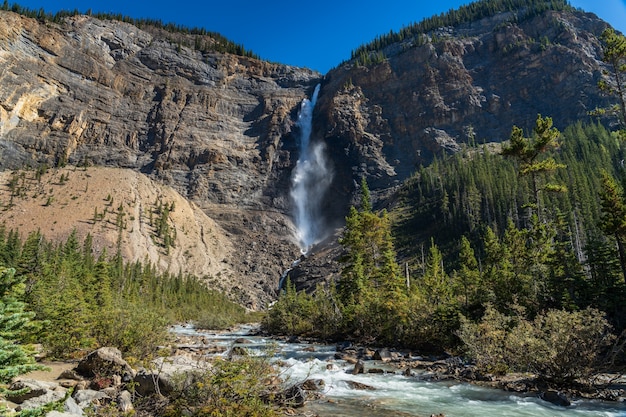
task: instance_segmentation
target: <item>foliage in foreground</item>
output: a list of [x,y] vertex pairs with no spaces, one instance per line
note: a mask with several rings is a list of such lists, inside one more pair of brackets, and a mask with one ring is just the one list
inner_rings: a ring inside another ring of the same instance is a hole
[[170,396],[175,399],[167,406],[162,414],[165,417],[179,417],[183,416],[206,417],[246,416],[263,417],[271,417],[277,415],[275,408],[270,402],[271,397],[269,383],[275,372],[267,358],[245,356],[235,359],[216,359],[208,370],[189,373],[181,375],[174,393]]
[[23,278],[16,277],[13,269],[0,267],[0,394],[4,394],[8,391],[2,386],[11,382],[14,377],[36,370],[46,369],[35,362],[32,351],[23,343],[28,336],[28,332],[37,329],[36,323],[32,321],[34,314],[24,310],[25,304],[17,299],[23,289]]
[[592,308],[574,312],[558,310],[550,310],[540,314],[532,321],[527,320],[522,316],[507,316],[489,306],[483,318],[478,324],[463,317],[459,335],[478,368],[483,372],[504,373],[508,371],[529,372],[537,375],[541,378],[559,383],[570,383],[578,379],[588,380],[603,362],[605,349],[610,346],[614,339],[607,321],[601,312]]
[[37,319],[46,321],[45,332],[30,333],[29,337],[43,342],[50,355],[57,358],[70,357],[99,346],[116,346],[126,354],[139,358],[149,355],[154,347],[166,341],[168,324],[199,319],[228,326],[247,319],[244,308],[228,300],[223,294],[209,290],[196,277],[160,273],[151,265],[145,265],[139,262],[124,263],[119,253],[108,259],[105,253],[94,258],[91,236],[87,236],[82,244],[78,242],[76,233],[72,233],[65,242],[58,244],[47,242],[39,232],[31,233],[23,243],[16,230],[6,231],[5,226],[0,226],[0,265],[14,267],[25,286],[20,298],[27,303],[27,308],[36,314]]

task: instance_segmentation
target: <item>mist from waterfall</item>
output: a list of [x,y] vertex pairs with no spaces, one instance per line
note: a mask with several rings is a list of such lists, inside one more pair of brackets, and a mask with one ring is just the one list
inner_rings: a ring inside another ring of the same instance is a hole
[[313,110],[315,106],[320,87],[318,83],[310,100],[305,98],[302,102],[296,125],[300,128],[299,147],[300,155],[292,175],[290,195],[293,201],[295,210],[294,217],[296,229],[296,236],[302,253],[306,253],[311,247],[323,237],[324,230],[323,219],[321,211],[321,202],[330,185],[332,178],[332,171],[325,155],[325,144],[320,141],[311,143]]

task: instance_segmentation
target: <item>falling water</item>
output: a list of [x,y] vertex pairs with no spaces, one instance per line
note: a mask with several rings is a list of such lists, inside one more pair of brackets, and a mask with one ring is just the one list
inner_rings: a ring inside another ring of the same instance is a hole
[[325,147],[322,141],[311,143],[312,121],[314,108],[320,88],[319,83],[315,88],[312,99],[303,99],[298,117],[297,125],[300,129],[299,145],[300,155],[292,175],[292,182],[290,195],[293,200],[295,209],[294,217],[298,242],[302,253],[307,253],[311,246],[321,239],[324,231],[321,209],[321,203],[324,195],[328,189],[332,178],[332,172],[325,156]]

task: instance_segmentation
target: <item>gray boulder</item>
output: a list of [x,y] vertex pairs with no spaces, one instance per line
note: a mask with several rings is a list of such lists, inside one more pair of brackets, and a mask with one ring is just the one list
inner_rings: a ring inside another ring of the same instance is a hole
[[48,392],[56,389],[59,385],[54,382],[47,382],[30,379],[22,379],[24,380],[19,380],[12,383],[9,388],[10,391],[17,391],[20,393],[7,395],[7,399],[17,404],[20,404],[27,400],[44,395]]
[[112,347],[103,347],[92,352],[80,361],[76,368],[77,373],[86,377],[110,377],[117,375],[131,379],[135,373],[128,363],[123,358],[119,349]]
[[46,417],[83,417],[83,414],[76,414],[69,412],[49,411],[46,415]]
[[126,390],[123,390],[119,395],[117,399],[118,409],[124,413],[128,413],[134,410],[134,407],[132,401],[132,396],[130,392]]
[[52,402],[58,401],[63,399],[66,393],[65,389],[60,388],[53,391],[49,390],[43,395],[38,396],[24,401],[16,407],[16,411],[19,411],[35,409]]
[[89,406],[102,400],[107,400],[111,398],[103,392],[89,389],[85,390],[81,390],[74,393],[74,399],[80,408],[84,409]]
[[567,397],[562,393],[555,390],[548,390],[541,393],[539,397],[543,400],[559,406],[567,407],[571,405],[571,403]]

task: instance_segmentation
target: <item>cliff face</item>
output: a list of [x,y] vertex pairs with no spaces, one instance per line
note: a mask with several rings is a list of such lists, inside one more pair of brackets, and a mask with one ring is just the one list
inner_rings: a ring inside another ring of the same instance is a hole
[[[149,32],[121,22],[99,20],[85,16],[70,17],[62,24],[43,23],[7,11],[0,14],[0,170],[28,167],[70,165],[105,166],[132,169],[173,188],[221,224],[228,240],[237,249],[218,261],[240,279],[252,283],[242,298],[247,304],[259,307],[258,299],[266,300],[272,296],[281,273],[297,255],[298,250],[293,243],[288,194],[289,178],[295,159],[295,140],[291,133],[300,103],[320,78],[320,73],[227,54],[199,52],[165,41],[156,30]],[[137,246],[131,258],[143,259],[141,247]]]
[[[201,52],[170,42],[161,30],[83,16],[67,18],[62,24],[44,23],[8,12],[0,12],[0,171],[47,166],[101,166],[131,170],[169,188],[158,195],[177,195],[192,202],[208,218],[201,220],[224,249],[202,257],[183,236],[192,225],[175,223],[179,247],[172,255],[140,243],[151,233],[147,228],[140,239],[128,231],[129,259],[149,259],[162,267],[186,265],[185,253],[196,254],[192,272],[200,276],[227,274],[229,278],[223,286],[250,307],[258,308],[273,298],[281,273],[300,255],[293,238],[289,189],[291,172],[297,158],[295,121],[300,103],[320,81],[322,86],[315,112],[312,140],[324,140],[334,175],[330,192],[322,203],[328,225],[340,227],[360,176],[366,175],[375,197],[388,195],[421,164],[427,164],[437,153],[458,151],[462,143],[506,140],[514,124],[529,130],[539,113],[552,117],[558,128],[587,117],[587,111],[608,103],[595,86],[602,75],[601,49],[598,37],[607,24],[583,12],[548,12],[520,22],[510,13],[431,33],[427,42],[414,43],[411,39],[385,47],[385,61],[365,67],[346,62],[323,77],[312,71],[226,54]],[[311,273],[319,278],[326,277],[335,249],[316,248],[324,256],[303,261],[292,273],[304,284]],[[0,186],[0,200],[7,213],[2,217],[9,227],[24,226],[14,204],[7,203],[14,190]],[[73,225],[62,231],[45,221],[43,234],[65,237]],[[203,236],[202,247],[211,244],[204,225],[193,236]],[[76,222],[86,222],[98,206],[82,208],[84,216]],[[135,176],[116,174],[112,181]],[[128,207],[137,207],[135,199],[129,198]],[[189,45],[199,39],[188,37]],[[207,36],[199,42],[212,42]]]
[[597,83],[602,76],[601,47],[598,38],[607,25],[593,15],[580,12],[551,12],[518,22],[513,13],[505,13],[453,28],[443,28],[429,34],[429,41],[418,45],[411,39],[386,47],[383,51],[387,58],[382,63],[366,66],[345,64],[327,74],[320,103],[319,134],[337,150],[342,149],[361,174],[366,174],[375,188],[383,188],[403,180],[421,164],[427,164],[437,153],[458,151],[462,142],[499,142],[508,139],[513,124],[530,131],[538,114],[553,117],[556,127],[563,128],[577,120],[589,120],[588,111],[608,103],[597,88]]

